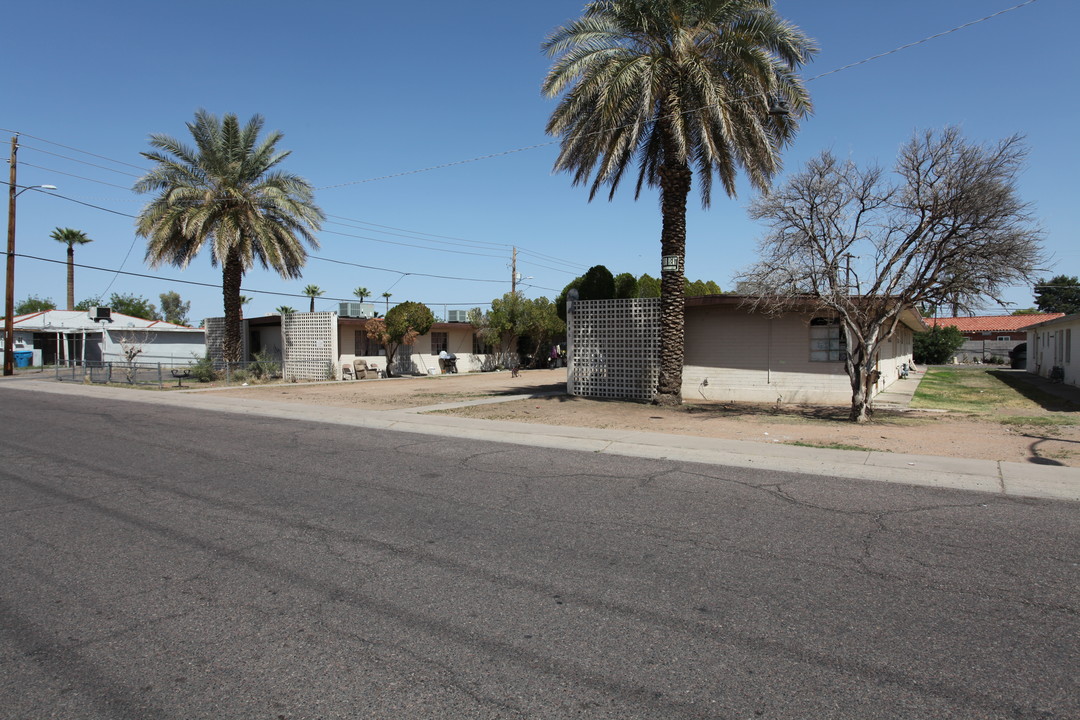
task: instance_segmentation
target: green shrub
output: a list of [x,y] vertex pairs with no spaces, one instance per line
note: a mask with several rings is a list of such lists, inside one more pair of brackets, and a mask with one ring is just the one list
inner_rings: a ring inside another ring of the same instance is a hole
[[229,382],[232,383],[243,383],[248,381],[249,377],[249,372],[242,368],[231,371]]
[[916,364],[939,364],[947,362],[952,355],[963,345],[965,338],[955,326],[936,327],[927,332],[915,333],[913,341],[913,359]]
[[192,378],[200,382],[212,382],[218,379],[218,374],[214,367],[208,352],[203,358],[196,360],[190,367],[190,373]]
[[248,369],[253,377],[259,379],[267,379],[280,376],[281,369],[280,365],[266,349],[255,353],[255,361],[249,364]]

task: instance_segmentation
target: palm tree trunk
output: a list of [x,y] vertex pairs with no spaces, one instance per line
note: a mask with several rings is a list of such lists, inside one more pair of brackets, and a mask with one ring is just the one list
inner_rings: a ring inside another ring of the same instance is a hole
[[[677,258],[675,268],[661,272],[661,360],[655,404],[669,406],[682,404],[681,388],[684,359],[684,343],[685,285],[684,274],[687,198],[691,188],[692,172],[686,163],[675,160],[666,160],[659,170],[663,221],[661,238],[662,256]],[[666,146],[665,155],[669,158],[675,157],[674,148],[669,152]]]
[[67,250],[67,310],[73,312],[75,303],[74,296],[74,256],[73,245],[69,244]]
[[242,358],[242,312],[240,295],[243,273],[243,265],[238,252],[234,250],[229,252],[223,264],[223,296],[225,315],[225,329],[222,345],[223,359],[227,362],[240,362]]
[[309,312],[313,314],[315,310],[314,307],[315,296],[313,295],[311,296],[310,297],[310,301]]

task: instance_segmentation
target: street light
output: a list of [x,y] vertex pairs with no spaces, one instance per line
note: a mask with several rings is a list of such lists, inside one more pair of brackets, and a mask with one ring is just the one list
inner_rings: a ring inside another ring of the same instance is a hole
[[16,170],[15,155],[17,144],[16,138],[12,138],[12,155],[10,167],[9,194],[9,207],[6,272],[5,312],[4,327],[4,349],[3,376],[10,376],[14,374],[14,327],[13,323],[14,305],[15,238],[16,216],[16,198],[24,192],[31,190],[53,190],[58,189],[53,185],[39,185],[25,187],[21,190],[16,191]]

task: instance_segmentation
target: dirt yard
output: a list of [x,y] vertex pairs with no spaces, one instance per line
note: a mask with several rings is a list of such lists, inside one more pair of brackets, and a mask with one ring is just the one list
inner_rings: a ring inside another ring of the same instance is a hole
[[222,392],[242,392],[246,397],[375,410],[405,409],[526,394],[553,393],[549,396],[435,411],[464,417],[612,429],[657,432],[764,442],[1022,462],[1080,467],[1080,425],[1040,424],[1040,415],[1052,415],[1036,408],[1022,412],[1034,420],[1017,422],[1015,409],[985,416],[917,410],[903,412],[878,410],[873,423],[859,426],[846,421],[847,408],[781,407],[747,404],[688,404],[672,410],[636,402],[589,400],[565,395],[566,370],[523,370],[517,379],[504,372],[307,385],[275,385],[240,388]]

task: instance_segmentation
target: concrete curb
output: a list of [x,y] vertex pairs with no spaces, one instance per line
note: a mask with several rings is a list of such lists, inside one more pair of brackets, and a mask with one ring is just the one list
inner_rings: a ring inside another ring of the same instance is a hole
[[1080,501],[1080,468],[868,451],[850,451],[656,433],[518,423],[419,413],[478,402],[471,401],[403,410],[367,410],[305,405],[199,393],[166,393],[31,380],[0,383],[0,388],[84,396],[251,415],[525,445],[656,459],[669,459],[735,467],[817,474],[834,477],[976,491],[1014,497]]

